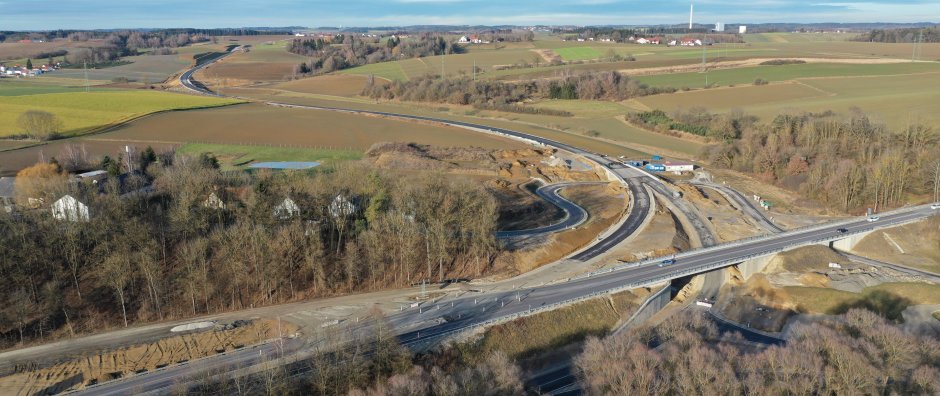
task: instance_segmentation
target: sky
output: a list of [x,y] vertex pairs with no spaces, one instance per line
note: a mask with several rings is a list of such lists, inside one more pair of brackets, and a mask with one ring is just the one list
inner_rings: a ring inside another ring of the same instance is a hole
[[[675,24],[688,22],[689,2],[685,0],[352,0],[52,0],[38,1],[0,0],[0,30],[147,28],[188,27],[198,28],[264,26],[389,26],[450,24],[455,25],[622,25]],[[826,0],[808,1],[786,0],[697,0],[695,4],[695,22],[705,24],[715,23],[820,22],[933,22],[940,20],[940,0],[893,1],[889,0]]]

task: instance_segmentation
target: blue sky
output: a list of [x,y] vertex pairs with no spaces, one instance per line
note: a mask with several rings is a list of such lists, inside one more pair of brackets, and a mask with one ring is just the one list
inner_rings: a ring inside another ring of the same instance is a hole
[[[323,26],[386,26],[420,24],[480,24],[485,25],[574,24],[578,25],[682,23],[688,19],[689,1],[663,0],[624,1],[606,0],[298,0],[46,0],[38,1],[0,0],[0,30],[160,27]],[[698,0],[696,4],[695,22],[702,23],[821,22],[919,22],[940,20],[940,0],[891,1],[887,0],[827,0],[807,1],[785,0]]]

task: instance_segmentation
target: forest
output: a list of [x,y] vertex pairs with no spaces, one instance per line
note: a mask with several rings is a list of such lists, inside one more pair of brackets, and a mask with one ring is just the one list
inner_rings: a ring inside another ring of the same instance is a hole
[[528,81],[508,82],[475,79],[466,75],[454,78],[442,78],[431,75],[411,79],[407,81],[394,81],[388,84],[370,84],[365,87],[362,94],[374,99],[397,100],[468,105],[472,105],[482,108],[509,105],[521,105],[525,101],[535,99],[576,99],[621,101],[635,97],[675,91],[670,88],[656,88],[648,86],[619,73],[611,71],[607,72],[576,74],[563,72],[554,78],[546,78]]
[[463,50],[460,46],[448,42],[443,36],[424,32],[414,39],[403,39],[393,35],[383,43],[381,38],[344,34],[338,34],[329,38],[294,39],[286,45],[288,52],[309,57],[308,61],[294,67],[297,74],[310,75],[320,74],[362,65],[402,59],[459,53]]
[[919,201],[918,197],[933,196],[940,183],[940,132],[924,124],[911,124],[899,130],[893,130],[872,120],[858,108],[848,114],[795,112],[783,112],[766,123],[738,110],[725,114],[712,114],[701,108],[675,112],[672,116],[673,122],[704,129],[704,135],[716,143],[707,147],[704,156],[712,165],[749,173],[763,180],[798,192],[807,197],[816,199],[840,211],[854,211],[869,207],[880,211]]
[[625,332],[602,339],[590,338],[576,362],[582,385],[589,395],[659,394],[670,395],[701,394],[744,395],[788,394],[793,395],[868,394],[936,394],[940,390],[940,342],[937,338],[908,332],[867,310],[853,309],[843,315],[807,324],[796,324],[785,344],[756,349],[733,335],[720,337],[714,323],[700,314],[685,318],[674,316],[656,328],[635,332]]
[[[356,164],[313,173],[266,173],[220,172],[211,157],[187,157],[168,153],[149,157],[146,171],[115,176],[97,185],[73,182],[53,163],[27,168],[18,174],[16,190],[22,209],[11,214],[0,212],[0,280],[7,286],[0,291],[0,298],[7,303],[0,309],[0,348],[44,338],[56,338],[149,321],[193,316],[344,293],[406,286],[426,280],[434,282],[453,277],[473,277],[485,272],[500,248],[495,238],[497,207],[496,199],[478,183],[434,173],[400,175],[380,173]],[[89,206],[88,221],[65,221],[52,218],[48,205],[67,193]],[[153,192],[142,189],[152,180]],[[111,165],[125,163],[118,157]]]

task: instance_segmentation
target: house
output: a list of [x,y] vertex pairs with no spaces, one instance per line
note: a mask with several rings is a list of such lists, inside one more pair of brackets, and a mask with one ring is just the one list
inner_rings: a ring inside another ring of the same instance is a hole
[[298,205],[289,197],[284,199],[281,203],[274,208],[273,213],[274,216],[279,219],[287,219],[300,214],[300,209]]
[[65,195],[51,205],[52,214],[54,219],[66,221],[79,222],[89,221],[90,217],[88,206],[78,200],[70,195]]
[[15,177],[0,177],[0,207],[8,213],[12,212],[14,205],[14,201]]
[[461,36],[458,40],[458,43],[463,44],[467,44],[471,42],[469,37],[465,36]]
[[679,44],[679,45],[684,46],[700,46],[702,45],[702,41],[700,39],[688,38],[682,38]]
[[348,199],[343,195],[339,194],[333,200],[329,207],[329,211],[331,215],[335,218],[343,217],[347,217],[355,213],[358,208],[356,204]]
[[207,208],[212,209],[222,210],[226,207],[225,203],[219,196],[219,195],[213,192],[208,195],[207,199],[203,202],[203,206]]
[[666,162],[662,165],[664,165],[664,170],[668,172],[673,172],[679,174],[683,172],[689,172],[694,171],[695,167],[694,164],[689,163],[677,162]]
[[654,38],[639,38],[634,41],[638,44],[652,44],[657,45],[661,43],[662,39],[663,38],[656,37],[652,37]]

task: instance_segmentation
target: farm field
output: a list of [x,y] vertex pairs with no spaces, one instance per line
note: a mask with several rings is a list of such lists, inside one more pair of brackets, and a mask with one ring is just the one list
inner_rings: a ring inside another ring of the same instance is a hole
[[260,100],[268,100],[296,104],[370,110],[435,117],[459,121],[478,123],[522,131],[553,139],[597,152],[613,155],[623,155],[640,156],[645,151],[630,146],[627,142],[604,141],[585,136],[580,125],[585,120],[574,117],[562,117],[509,113],[477,110],[467,106],[440,106],[422,103],[376,102],[357,98],[329,97],[314,95],[286,95],[281,92],[259,89],[227,89],[226,94],[250,97]]
[[[83,137],[53,141],[46,144],[16,150],[0,151],[0,174],[7,176],[44,158],[61,155],[66,145],[82,145],[93,159],[105,154],[115,155],[127,144],[141,149],[149,145],[158,151],[180,147],[191,152],[204,150],[222,154],[229,158],[232,165],[250,160],[325,160],[327,163],[356,158],[375,143],[392,141],[411,142],[441,146],[474,146],[488,148],[522,148],[526,145],[514,141],[456,128],[331,112],[280,108],[258,104],[244,104],[213,109],[204,109],[157,114],[122,125],[109,132]],[[0,141],[0,149],[4,148],[4,141]],[[19,144],[23,142],[5,141]]]
[[771,66],[759,66],[714,70],[706,73],[696,72],[665,74],[635,77],[641,82],[653,86],[680,88],[687,87],[691,88],[704,87],[707,73],[708,83],[713,86],[721,86],[745,84],[751,84],[758,78],[770,81],[781,81],[811,77],[841,77],[895,75],[935,72],[940,72],[940,63],[906,63],[884,64],[845,64],[810,63],[802,64]]
[[177,153],[192,154],[209,153],[215,156],[220,160],[223,170],[232,169],[240,169],[252,163],[268,161],[313,161],[320,162],[322,167],[330,167],[341,161],[357,160],[362,158],[362,152],[354,150],[339,150],[317,149],[298,147],[280,147],[261,145],[236,145],[188,143],[178,148]]
[[560,56],[564,61],[585,60],[596,59],[601,57],[601,52],[593,47],[563,47],[554,49],[553,52]]
[[92,40],[84,42],[73,42],[63,39],[53,41],[29,43],[10,42],[0,43],[0,61],[7,61],[24,59],[29,57],[36,58],[37,55],[63,49],[67,50],[70,48],[87,48],[103,46],[107,44],[102,40]]
[[440,75],[442,68],[447,75],[453,75],[461,73],[471,74],[474,63],[481,71],[480,76],[484,77],[493,72],[495,66],[503,66],[518,63],[522,61],[532,63],[537,54],[529,49],[507,49],[480,51],[471,51],[467,53],[442,56],[433,56],[421,58],[415,58],[398,61],[377,63],[343,70],[339,73],[347,74],[372,75],[390,80],[405,80],[420,76],[428,73]]
[[940,115],[936,111],[935,98],[940,86],[940,70],[939,72],[908,75],[848,77],[802,78],[783,83],[760,86],[749,85],[658,95],[634,99],[634,101],[651,109],[661,109],[665,111],[698,106],[714,111],[722,112],[737,108],[765,119],[769,119],[785,109],[817,112],[831,110],[841,113],[848,113],[852,107],[858,107],[895,130],[902,128],[912,121],[936,125],[940,124]]
[[57,93],[17,96],[0,96],[0,105],[4,110],[0,115],[0,137],[14,135],[22,133],[16,125],[18,116],[28,110],[40,109],[55,114],[62,122],[61,135],[72,136],[148,114],[161,111],[214,107],[237,103],[239,100],[194,96],[163,92],[139,90],[113,90],[109,91]]
[[360,75],[331,74],[280,83],[270,86],[270,88],[305,93],[324,95],[330,95],[346,97],[353,97],[358,96],[367,83],[368,77]]
[[[0,78],[0,97],[7,96],[17,96],[56,93],[79,92],[83,91],[84,87],[78,84],[74,85],[67,85],[65,81],[53,81],[43,78]],[[88,89],[94,91],[101,90],[92,86]]]
[[239,52],[228,57],[222,61],[209,66],[198,74],[196,78],[213,85],[218,85],[225,79],[251,82],[268,81],[279,81],[288,79],[292,74],[295,66],[308,60],[306,57],[286,52],[286,41],[271,42],[254,43],[248,52]]
[[[134,82],[149,83],[156,83],[163,82],[171,76],[183,70],[192,64],[192,55],[177,54],[175,55],[143,55],[126,57],[121,59],[132,63],[113,67],[98,69],[88,69],[87,73],[89,80],[99,80],[108,81],[122,77]],[[76,79],[79,85],[83,81],[86,71],[80,69],[61,69],[38,78],[41,79],[49,77]]]

